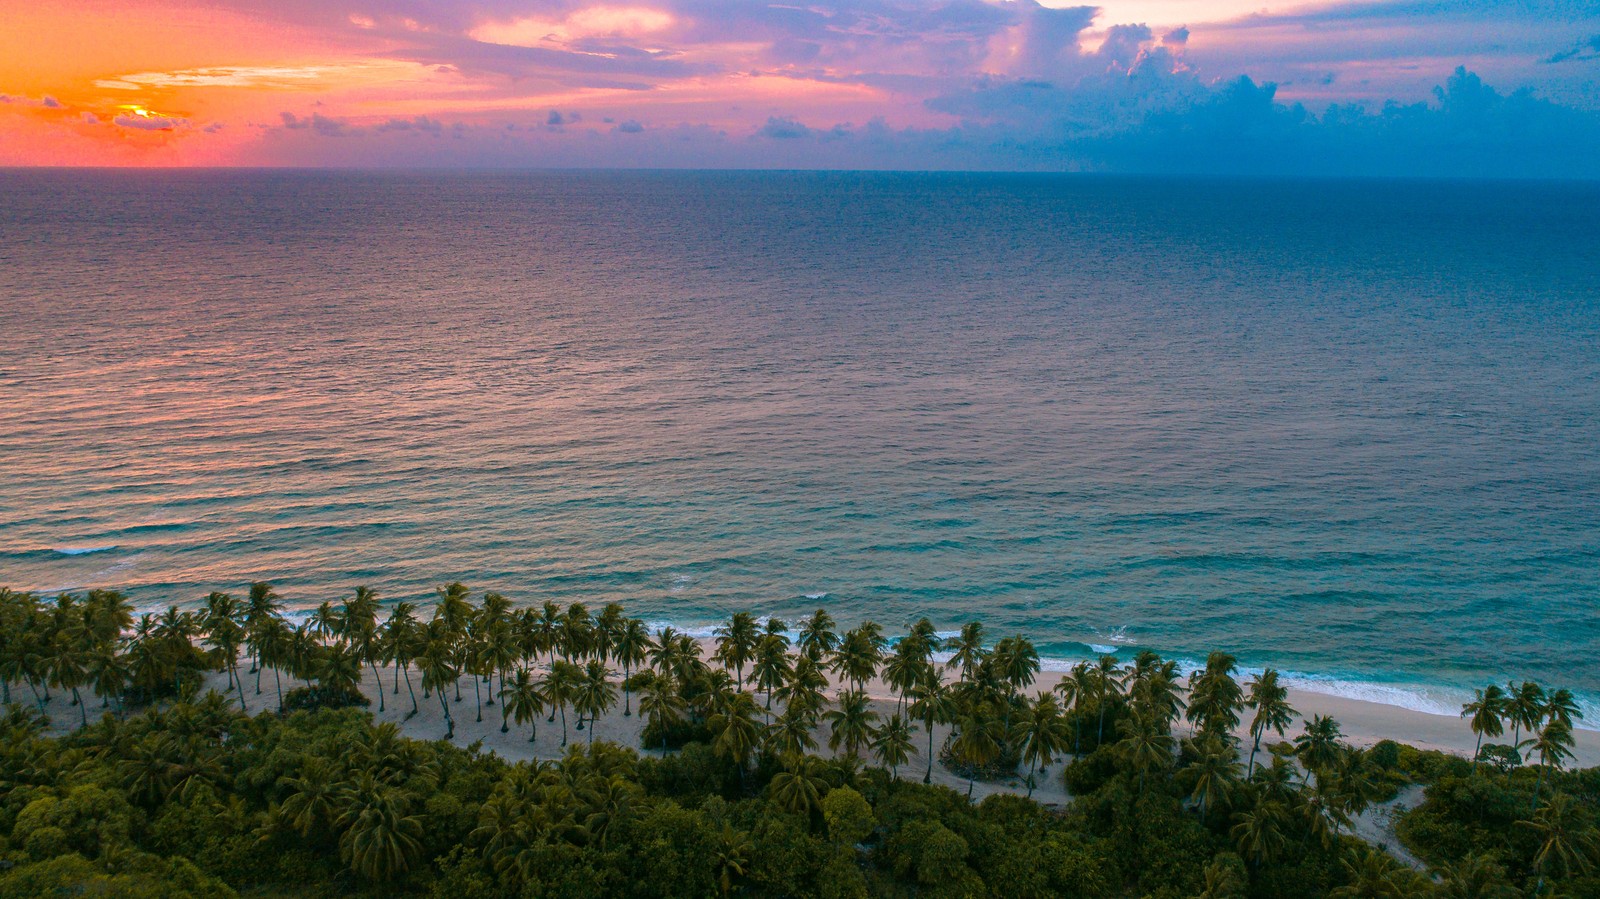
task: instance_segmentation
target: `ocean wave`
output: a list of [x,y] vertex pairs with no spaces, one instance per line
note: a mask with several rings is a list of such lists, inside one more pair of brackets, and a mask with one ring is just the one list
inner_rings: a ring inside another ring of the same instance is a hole
[[104,546],[80,547],[62,547],[54,548],[53,552],[61,555],[72,556],[77,556],[110,551],[114,550],[118,547],[114,545],[108,545]]

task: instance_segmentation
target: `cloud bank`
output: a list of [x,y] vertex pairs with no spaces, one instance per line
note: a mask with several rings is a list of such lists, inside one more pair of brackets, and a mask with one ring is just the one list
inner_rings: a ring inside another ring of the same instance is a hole
[[1047,6],[1033,0],[826,0],[803,4],[746,0],[360,0],[348,9],[308,0],[219,0],[218,10],[315,50],[196,64],[176,56],[170,69],[109,70],[5,105],[0,130],[25,121],[53,140],[105,141],[114,128],[148,133],[144,144],[119,143],[125,152],[148,147],[178,162],[208,146],[225,163],[272,165],[587,166],[949,168],[1246,174],[1600,177],[1600,7],[1574,0],[1400,0],[1309,5],[1297,0],[1255,12],[1232,0],[1146,6]]

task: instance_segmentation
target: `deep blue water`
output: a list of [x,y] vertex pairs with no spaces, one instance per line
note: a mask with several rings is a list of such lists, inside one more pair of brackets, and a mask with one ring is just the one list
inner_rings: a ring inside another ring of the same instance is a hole
[[846,622],[872,616],[895,631],[924,614],[945,630],[981,616],[996,634],[1024,631],[1057,659],[1145,647],[1191,659],[1214,647],[1326,681],[1324,689],[1434,709],[1484,679],[1524,675],[1600,697],[1600,185],[1229,181],[893,174],[555,174],[111,173],[0,171],[0,584],[41,591],[118,586],[149,607],[267,578],[301,607],[370,583],[389,599],[415,598],[454,578],[525,601],[621,601],[650,619],[706,627],[733,608],[796,617],[822,603]]

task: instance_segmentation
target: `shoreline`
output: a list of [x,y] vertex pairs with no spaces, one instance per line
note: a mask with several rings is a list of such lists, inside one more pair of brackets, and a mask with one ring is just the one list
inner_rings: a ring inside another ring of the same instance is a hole
[[[1291,741],[1311,715],[1328,715],[1338,721],[1345,743],[1364,749],[1386,739],[1424,750],[1436,750],[1471,758],[1477,740],[1465,719],[1288,686],[1288,701],[1297,713],[1282,738]],[[471,678],[461,677],[462,701],[450,703],[457,730],[453,743],[464,746],[481,739],[485,747],[511,762],[561,758],[561,723],[540,719],[535,723],[536,741],[528,743],[526,729],[513,725],[509,733],[500,733],[499,703],[483,706],[483,723],[478,723]],[[374,721],[395,723],[406,737],[427,740],[442,739],[446,730],[444,715],[436,696],[423,700],[419,673],[413,667],[410,680],[417,694],[418,714],[408,717],[411,701],[402,676],[398,695],[394,691],[395,667],[378,667],[385,710],[381,712],[369,668],[363,668],[362,693],[368,697]],[[622,713],[623,697],[619,686],[617,707],[599,719],[594,736],[648,753],[639,743],[644,721]],[[1035,800],[1047,805],[1062,805],[1071,800],[1058,776],[1066,760],[1058,760],[1036,777]],[[1600,767],[1600,732],[1575,728],[1571,768]],[[245,699],[250,714],[276,709],[276,689],[269,671],[263,678],[261,695],[254,693],[254,679],[242,662],[239,673],[246,679]],[[58,690],[46,708],[52,722],[51,732],[65,732],[78,726],[78,710],[69,706],[70,696]],[[864,684],[880,721],[896,708],[897,696],[879,676]],[[918,723],[911,758],[901,771],[902,778],[920,780],[927,766],[927,736]],[[977,782],[973,789],[974,800],[995,792],[1027,793],[1021,776],[1010,782]],[[932,780],[965,793],[968,783],[934,762]],[[1054,687],[1063,672],[1042,669],[1028,693],[1032,696]],[[217,671],[207,675],[205,687],[225,693],[227,674]],[[826,725],[818,725],[816,754],[828,754]],[[1244,748],[1250,746],[1247,709],[1241,726],[1235,732]],[[947,724],[934,727],[935,753],[951,730]],[[716,644],[711,637],[694,637],[708,660]],[[569,713],[568,740],[589,740],[589,730],[576,731]],[[85,691],[91,724],[102,711]],[[1176,736],[1187,736],[1190,728],[1181,719],[1173,729]],[[284,675],[284,693],[304,683]],[[830,700],[838,696],[839,686],[830,675],[828,689]],[[1264,745],[1280,739],[1271,732],[1262,740]],[[231,702],[238,704],[238,692],[227,692]],[[1509,742],[1509,734],[1485,742]]]

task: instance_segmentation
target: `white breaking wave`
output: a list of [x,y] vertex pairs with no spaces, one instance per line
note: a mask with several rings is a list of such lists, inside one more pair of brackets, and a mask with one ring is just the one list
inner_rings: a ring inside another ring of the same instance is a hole
[[56,548],[52,551],[63,555],[75,556],[110,551],[118,548],[114,545],[106,546],[82,547],[64,547]]

